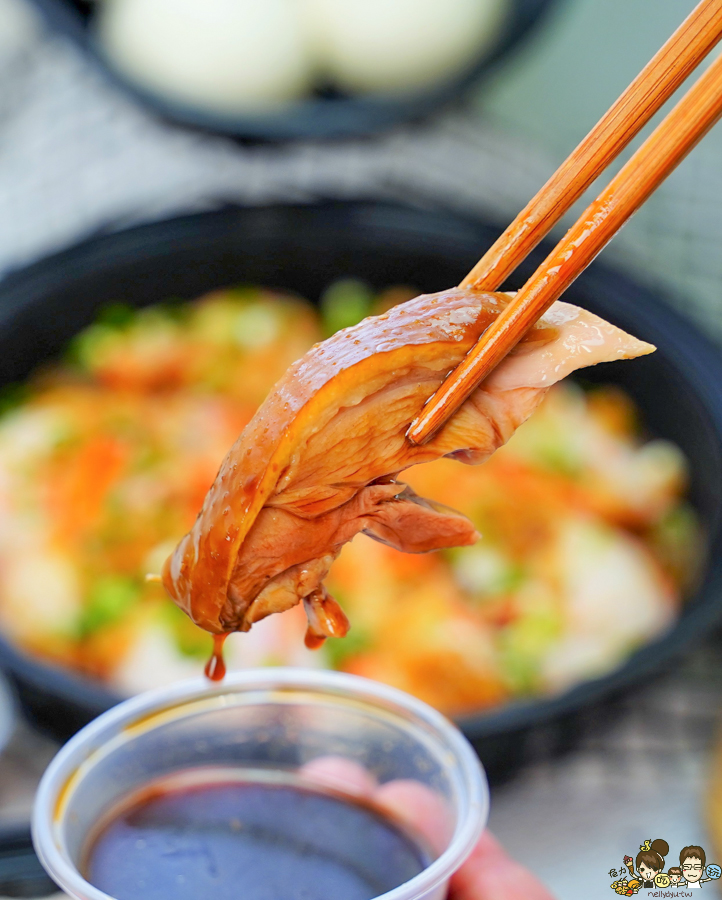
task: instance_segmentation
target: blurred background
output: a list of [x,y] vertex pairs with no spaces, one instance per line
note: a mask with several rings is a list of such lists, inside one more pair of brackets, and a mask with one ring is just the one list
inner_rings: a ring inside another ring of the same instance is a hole
[[[341,3],[208,3],[202,16],[195,0],[110,0],[76,4],[62,0],[0,0],[0,275],[16,285],[24,267],[85,240],[171,217],[237,206],[365,200],[404,204],[431,216],[441,214],[503,227],[528,200],[695,5],[689,0],[478,0]],[[494,787],[491,827],[509,850],[543,879],[560,899],[608,896],[606,873],[647,838],[664,837],[672,847],[701,843],[710,861],[722,859],[722,845],[714,845],[716,809],[710,811],[722,667],[712,614],[685,652],[660,674],[575,713],[574,721],[543,724],[526,737],[523,763]],[[663,297],[716,344],[722,340],[722,129],[716,128],[669,179],[604,252],[604,263]],[[0,820],[12,831],[26,821],[36,781],[58,743],[22,717],[8,700],[7,746],[0,760]],[[211,35],[203,48],[198,33]]]

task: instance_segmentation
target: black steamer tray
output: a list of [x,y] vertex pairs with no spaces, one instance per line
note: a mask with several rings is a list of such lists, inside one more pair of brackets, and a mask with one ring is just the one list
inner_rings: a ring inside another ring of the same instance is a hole
[[[456,285],[500,232],[492,224],[386,204],[339,202],[315,205],[233,208],[168,220],[92,239],[13,274],[0,284],[0,384],[26,378],[37,365],[60,353],[71,337],[94,320],[101,307],[118,302],[141,306],[175,297],[192,299],[213,288],[244,283],[291,289],[315,302],[328,283],[341,276],[357,276],[379,288],[397,283],[412,285],[424,293]],[[670,632],[639,649],[618,669],[602,678],[584,682],[558,696],[521,700],[457,720],[476,747],[494,779],[518,762],[540,728],[552,729],[561,743],[573,734],[580,717],[601,716],[605,700],[671,666],[682,650],[705,636],[719,617],[722,574],[722,368],[719,351],[701,332],[648,289],[596,262],[565,294],[566,300],[590,309],[658,347],[657,353],[634,361],[602,365],[584,371],[584,381],[618,383],[639,404],[648,432],[677,442],[691,463],[691,500],[703,524],[707,545],[703,578]],[[0,663],[14,681],[26,710],[42,727],[62,739],[120,700],[102,685],[40,662],[20,651],[0,636]],[[517,287],[543,256],[540,249],[524,264],[507,287]]]

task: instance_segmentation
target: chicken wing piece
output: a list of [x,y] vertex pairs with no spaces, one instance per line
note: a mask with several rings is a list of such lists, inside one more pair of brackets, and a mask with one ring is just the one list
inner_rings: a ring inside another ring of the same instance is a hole
[[404,437],[411,420],[509,301],[508,295],[453,289],[420,297],[338,333],[313,348],[289,368],[226,456],[194,525],[165,564],[162,581],[171,597],[198,624],[214,634],[249,629],[254,622],[303,601],[310,620],[307,642],[316,646],[325,636],[345,634],[348,620],[321,584],[343,544],[360,532],[411,553],[473,543],[478,537],[471,523],[458,513],[419,498],[395,477],[408,467],[447,456],[475,465],[484,461],[527,419],[550,386],[581,366],[646,355],[655,349],[585,310],[558,301],[437,434],[424,446],[414,446]]

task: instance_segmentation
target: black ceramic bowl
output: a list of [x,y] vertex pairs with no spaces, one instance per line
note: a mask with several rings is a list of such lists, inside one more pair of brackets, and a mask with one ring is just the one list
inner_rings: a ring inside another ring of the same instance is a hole
[[[107,304],[120,301],[139,306],[172,297],[193,298],[212,288],[246,282],[291,289],[314,300],[331,280],[344,275],[360,276],[378,287],[404,282],[424,291],[436,291],[458,282],[499,232],[492,225],[382,204],[335,203],[313,206],[231,209],[170,220],[95,239],[13,274],[0,285],[0,383],[23,379],[41,362],[53,356]],[[648,290],[596,263],[567,291],[567,300],[589,308],[659,347],[658,353],[638,360],[585,370],[585,379],[619,383],[636,399],[650,431],[678,443],[692,464],[691,498],[704,525],[708,546],[704,579],[671,632],[635,653],[622,667],[604,678],[585,682],[560,696],[513,703],[459,720],[463,729],[476,743],[493,776],[518,758],[534,729],[560,722],[667,667],[680,650],[706,634],[722,610],[722,364],[717,350],[703,335]],[[26,709],[55,736],[66,737],[119,699],[100,685],[36,661],[0,639],[0,662],[15,682]],[[516,287],[540,257],[539,252],[521,268],[510,287]]]
[[94,3],[83,0],[33,0],[48,21],[73,39],[112,80],[157,113],[178,123],[243,138],[274,141],[305,138],[333,138],[373,134],[403,122],[424,117],[461,94],[474,84],[514,47],[520,43],[558,0],[510,0],[506,19],[495,41],[458,76],[420,92],[400,95],[394,98],[377,95],[354,97],[328,92],[299,101],[278,112],[240,116],[227,116],[174,102],[150,91],[144,91],[107,65],[89,26]]

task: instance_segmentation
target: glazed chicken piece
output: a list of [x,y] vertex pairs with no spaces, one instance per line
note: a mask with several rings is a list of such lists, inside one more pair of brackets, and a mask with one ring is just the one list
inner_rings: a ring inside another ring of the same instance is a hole
[[432,295],[424,295],[342,331],[316,346],[289,368],[226,456],[194,525],[164,565],[163,582],[172,599],[199,625],[214,634],[248,630],[254,622],[303,602],[308,616],[307,645],[318,646],[326,636],[344,636],[349,624],[338,604],[326,592],[322,583],[342,545],[361,532],[401,550],[415,553],[474,543],[479,535],[463,515],[419,497],[396,477],[408,467],[447,456],[469,464],[481,463],[506,441],[539,404],[548,388],[579,367],[649,354],[654,348],[582,309],[558,301],[437,434],[424,446],[414,446],[405,436],[411,420],[508,302],[508,295],[453,289]]

